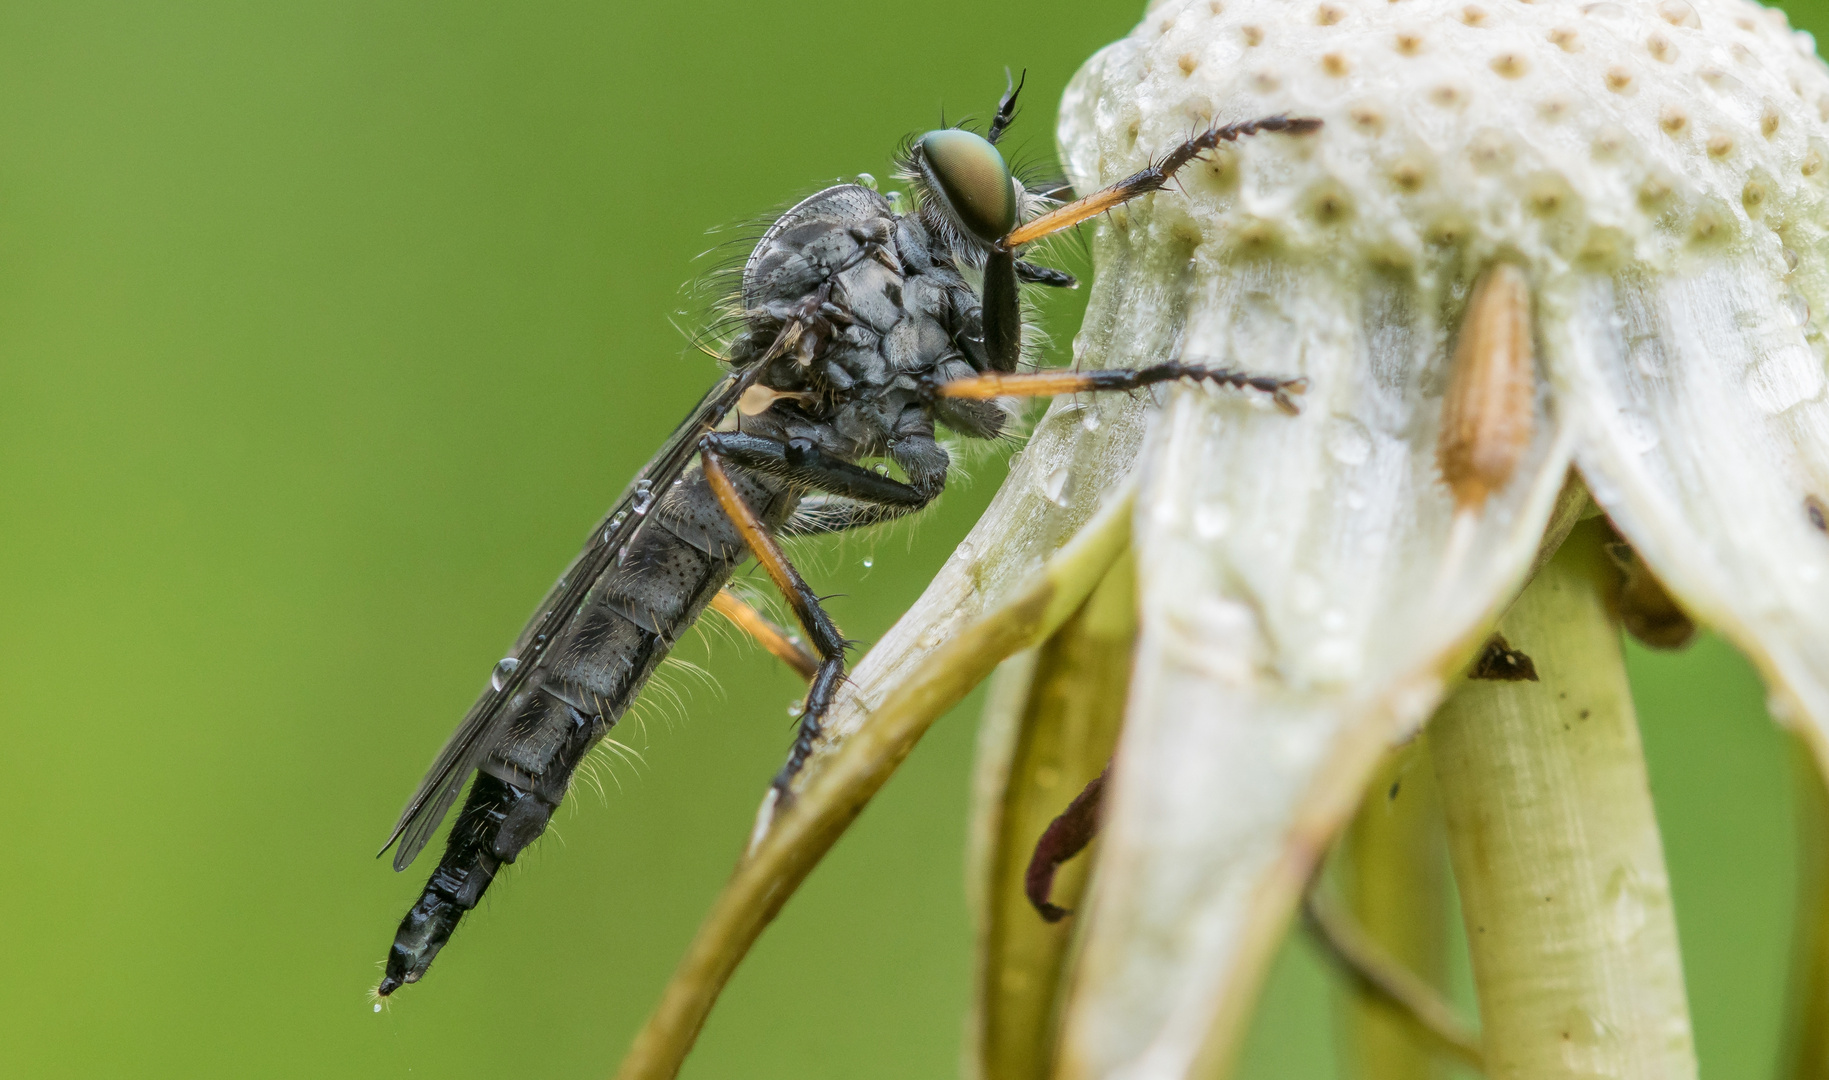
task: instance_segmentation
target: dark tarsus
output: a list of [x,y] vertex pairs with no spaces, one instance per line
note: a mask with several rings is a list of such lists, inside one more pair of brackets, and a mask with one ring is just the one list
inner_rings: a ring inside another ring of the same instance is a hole
[[1041,917],[1047,922],[1057,922],[1071,912],[1051,902],[1052,887],[1058,868],[1083,850],[1097,834],[1104,793],[1110,770],[1110,763],[1092,780],[1048,826],[1036,843],[1024,877],[1025,895]]
[[[476,905],[496,873],[542,833],[586,754],[618,722],[657,666],[759,542],[780,558],[768,535],[813,535],[873,524],[921,509],[944,489],[949,457],[936,440],[936,423],[975,439],[1001,434],[1008,414],[997,402],[935,398],[936,383],[1015,369],[1022,345],[1017,281],[1072,286],[1072,277],[971,240],[916,175],[917,209],[900,216],[874,190],[851,184],[824,189],[788,210],[767,230],[744,266],[741,288],[742,328],[728,351],[732,374],[713,389],[631,484],[548,595],[409,801],[383,851],[398,840],[393,866],[403,870],[424,847],[473,772],[477,776],[424,892],[401,922],[377,993],[384,996],[422,977],[465,913]],[[772,783],[780,806],[820,731],[821,721],[843,676],[845,643],[799,575],[781,558],[789,599],[821,660],[788,760]],[[907,474],[906,484],[856,465],[859,458],[887,456]],[[990,130],[994,141],[1014,117],[1018,84],[1006,91]],[[981,266],[986,276],[984,300],[966,282],[961,266]],[[781,394],[756,411],[744,396],[755,387]],[[727,478],[731,489],[721,502],[706,468]],[[757,529],[748,541],[735,521],[748,518]],[[718,429],[742,405],[736,431]]]

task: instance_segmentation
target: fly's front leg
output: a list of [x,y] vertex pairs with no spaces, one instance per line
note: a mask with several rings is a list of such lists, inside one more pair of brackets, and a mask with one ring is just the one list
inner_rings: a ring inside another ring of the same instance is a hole
[[779,803],[790,798],[789,784],[809,754],[844,673],[845,642],[811,590],[752,509],[736,489],[709,435],[701,445],[702,468],[713,493],[757,560],[791,606],[818,659],[796,735],[786,763],[772,782]]
[[1189,139],[1146,168],[1121,181],[1021,224],[998,240],[986,254],[983,273],[982,304],[985,348],[993,370],[1012,373],[1019,363],[1021,350],[1021,327],[1016,250],[1165,186],[1180,168],[1223,141],[1231,141],[1260,132],[1277,132],[1292,135],[1308,134],[1322,127],[1321,119],[1276,116],[1239,123],[1212,126]]
[[1213,149],[1220,143],[1263,132],[1299,135],[1311,133],[1322,126],[1321,119],[1274,116],[1245,122],[1213,126],[1176,147],[1158,161],[1119,182],[1067,204],[1018,227],[1004,237],[998,246],[1005,251],[1036,241],[1117,207],[1144,194],[1162,189],[1178,170],[1203,152]]
[[1032,397],[1096,391],[1129,391],[1160,383],[1185,379],[1254,390],[1268,394],[1279,408],[1292,415],[1299,411],[1292,395],[1303,393],[1307,386],[1305,377],[1285,378],[1254,375],[1234,369],[1171,361],[1143,368],[1078,371],[1048,371],[1019,374],[991,373],[933,384],[929,391],[937,398],[983,400],[1001,397]]

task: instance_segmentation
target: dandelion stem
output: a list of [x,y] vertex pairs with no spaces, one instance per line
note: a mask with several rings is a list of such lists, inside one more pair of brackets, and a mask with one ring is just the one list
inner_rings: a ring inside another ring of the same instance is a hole
[[1499,623],[1513,661],[1488,670],[1519,672],[1515,679],[1470,679],[1445,705],[1429,730],[1480,1002],[1485,1055],[1490,1076],[1547,1079],[1585,1077],[1693,1079],[1696,1068],[1669,887],[1621,650],[1619,626],[1608,610],[1619,580],[1602,549],[1608,538],[1603,522],[1594,519],[1578,526]]

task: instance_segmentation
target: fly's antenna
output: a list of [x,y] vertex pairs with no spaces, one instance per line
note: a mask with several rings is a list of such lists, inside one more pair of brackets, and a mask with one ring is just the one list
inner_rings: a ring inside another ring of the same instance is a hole
[[995,145],[1000,139],[1017,115],[1017,100],[1026,80],[1026,68],[1022,73],[1020,78],[1012,80],[1010,69],[1006,67],[1006,91],[1001,99],[986,136],[987,141]]

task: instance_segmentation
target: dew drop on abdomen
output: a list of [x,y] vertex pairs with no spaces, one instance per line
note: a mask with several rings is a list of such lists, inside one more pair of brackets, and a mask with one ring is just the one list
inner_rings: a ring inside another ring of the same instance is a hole
[[505,657],[496,664],[491,675],[490,682],[493,690],[500,691],[504,688],[513,672],[518,668],[519,660],[513,657]]

